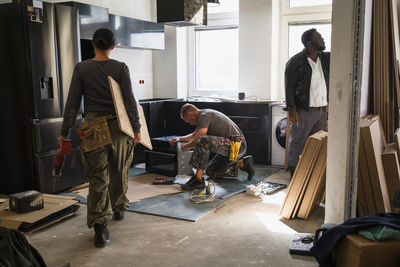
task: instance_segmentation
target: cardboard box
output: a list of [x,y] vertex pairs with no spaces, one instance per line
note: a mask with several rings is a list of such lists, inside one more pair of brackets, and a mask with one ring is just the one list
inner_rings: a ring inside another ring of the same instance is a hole
[[335,258],[336,266],[345,267],[358,267],[373,266],[396,267],[400,266],[400,241],[389,240],[379,241],[371,241],[357,234],[350,234],[341,240],[336,247],[335,252]]

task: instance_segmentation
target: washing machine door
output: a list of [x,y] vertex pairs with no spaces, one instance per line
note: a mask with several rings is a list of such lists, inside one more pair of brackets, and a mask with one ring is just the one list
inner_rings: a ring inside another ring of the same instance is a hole
[[284,149],[286,148],[286,136],[287,122],[287,118],[282,118],[277,124],[275,130],[275,137],[279,145]]
[[286,116],[283,116],[279,117],[275,117],[273,128],[271,134],[272,134],[271,151],[271,164],[273,165],[280,166],[284,166],[285,158],[286,135],[287,121]]

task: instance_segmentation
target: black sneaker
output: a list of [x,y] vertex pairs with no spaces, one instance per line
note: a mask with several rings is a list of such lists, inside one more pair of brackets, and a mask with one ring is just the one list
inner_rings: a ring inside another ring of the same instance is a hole
[[124,218],[124,211],[115,211],[114,214],[114,220],[123,220]]
[[95,234],[94,238],[95,246],[100,248],[101,247],[105,247],[107,242],[109,242],[110,233],[109,232],[106,224],[95,224],[94,227]]
[[194,174],[192,177],[187,183],[180,186],[182,190],[189,190],[200,189],[205,188],[205,184],[204,179],[198,179]]
[[242,168],[240,169],[248,173],[248,180],[251,180],[254,175],[254,163],[253,159],[251,155],[250,155],[243,157],[243,164],[244,164]]

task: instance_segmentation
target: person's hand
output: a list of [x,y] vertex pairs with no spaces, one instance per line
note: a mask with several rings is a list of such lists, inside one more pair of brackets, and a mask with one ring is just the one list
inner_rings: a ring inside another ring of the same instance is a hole
[[190,143],[187,143],[181,146],[181,150],[184,151],[188,150],[190,147]]
[[289,121],[294,122],[298,125],[298,122],[299,116],[297,112],[298,111],[289,111]]
[[62,143],[65,138],[64,136],[60,135],[57,139],[57,141],[59,145],[60,149],[62,145]]
[[173,138],[169,140],[168,139],[169,144],[174,145],[172,144],[176,144],[175,143],[180,141],[180,139],[178,136],[177,138]]
[[141,133],[136,133],[135,131],[134,135],[135,137],[133,141],[135,142],[133,143],[137,143],[141,141]]

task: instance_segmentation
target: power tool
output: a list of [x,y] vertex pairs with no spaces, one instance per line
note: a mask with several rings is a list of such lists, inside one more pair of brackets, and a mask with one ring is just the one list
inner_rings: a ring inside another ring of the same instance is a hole
[[61,176],[62,172],[62,168],[64,164],[65,155],[66,155],[70,154],[72,146],[72,142],[71,139],[63,139],[63,141],[61,143],[59,150],[58,150],[54,159],[52,174],[54,177],[58,177]]

